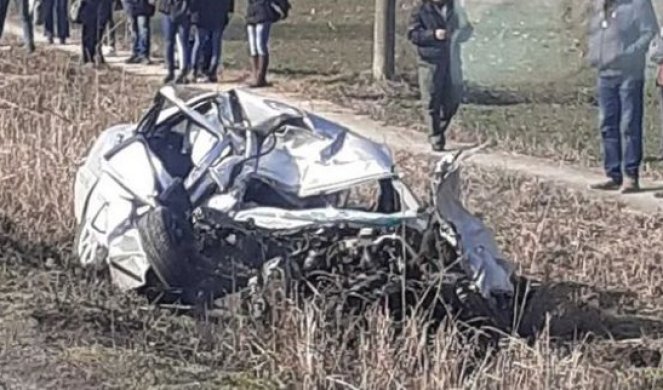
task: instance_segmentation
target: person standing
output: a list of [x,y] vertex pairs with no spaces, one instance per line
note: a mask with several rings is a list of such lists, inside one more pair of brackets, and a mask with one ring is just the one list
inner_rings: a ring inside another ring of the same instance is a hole
[[248,0],[247,5],[246,20],[246,24],[251,62],[252,67],[253,81],[249,86],[255,88],[263,87],[268,85],[266,77],[270,58],[268,45],[272,23],[273,24],[286,18],[290,9],[290,3],[286,0]]
[[652,40],[658,31],[658,25],[651,0],[594,0],[590,16],[588,57],[590,64],[599,73],[597,83],[600,127],[603,148],[605,173],[608,179],[602,182],[590,185],[591,190],[619,190],[623,193],[639,192],[639,173],[643,152],[643,141],[642,132],[644,104],[644,83],[647,51]]
[[461,53],[461,44],[467,41],[473,33],[473,27],[469,22],[464,9],[455,0],[424,0],[413,10],[407,32],[407,37],[417,48],[419,58],[418,65],[418,78],[421,97],[425,107],[425,114],[429,131],[429,141],[434,151],[443,151],[447,142],[445,133],[458,110],[462,98],[463,84]]
[[[191,46],[189,41],[191,12],[189,0],[161,0],[159,7],[159,11],[163,14],[162,21],[162,33],[165,40],[165,56],[168,73],[163,83],[169,83],[173,81],[178,84],[188,82],[187,78],[191,68]],[[182,47],[181,56],[181,64],[179,76],[175,77],[175,46],[179,35]]]
[[99,0],[82,0],[80,8],[80,22],[82,26],[81,39],[82,51],[81,64],[97,64],[104,63],[104,59],[99,47],[101,34],[100,33],[100,16],[102,16],[102,2]]
[[151,36],[151,26],[150,28],[151,17],[154,16],[155,6],[148,0],[125,0],[126,11],[130,18],[130,22],[132,30],[132,54],[125,62],[129,64],[137,64],[139,63],[150,64]]
[[[229,21],[229,14],[234,12],[234,0],[193,0],[192,7],[192,21],[196,28],[196,35],[195,42],[193,46],[192,65],[194,68],[194,77],[197,79],[200,75],[205,75],[208,82],[217,82],[217,73],[219,65],[221,61],[222,47],[222,35]],[[209,51],[209,56],[205,51],[206,47]]]
[[57,32],[60,44],[65,44],[70,33],[69,29],[68,8],[68,0],[42,0],[43,13],[44,17],[44,30],[49,43],[53,43]]

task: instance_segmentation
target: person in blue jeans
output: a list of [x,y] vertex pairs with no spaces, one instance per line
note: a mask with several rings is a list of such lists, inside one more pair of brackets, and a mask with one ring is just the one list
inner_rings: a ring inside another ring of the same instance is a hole
[[[217,82],[217,72],[221,60],[222,48],[222,36],[229,19],[229,14],[234,12],[234,0],[194,0],[191,5],[192,9],[192,22],[196,27],[196,33],[195,42],[193,46],[192,65],[194,68],[194,78],[198,79],[201,75],[205,75],[208,82]],[[209,51],[209,57],[205,51],[207,47]]]
[[658,25],[651,0],[595,0],[591,10],[589,29],[589,48],[588,57],[591,65],[598,70],[598,97],[605,172],[608,180],[593,184],[589,187],[598,190],[619,190],[623,193],[639,192],[639,171],[643,156],[643,137],[642,133],[645,67],[646,67],[646,56],[650,43],[658,31]]
[[53,43],[57,32],[60,44],[65,44],[70,33],[69,29],[68,6],[68,0],[43,0],[42,4],[44,15],[44,30],[49,43]]
[[[21,16],[23,28],[23,37],[24,45],[30,54],[35,51],[33,18],[29,0],[16,0],[16,4]],[[10,0],[0,0],[0,37],[2,37],[8,6]]]
[[[159,7],[159,11],[163,14],[162,19],[162,33],[165,40],[165,56],[168,73],[163,83],[167,83],[173,82],[180,84],[187,82],[189,73],[191,69],[191,47],[189,38],[191,23],[191,11],[188,0],[161,0]],[[182,45],[182,64],[179,75],[175,76],[175,48],[178,34]]]
[[137,64],[139,63],[150,64],[151,32],[150,24],[151,18],[154,14],[156,8],[147,0],[125,0],[125,8],[128,15],[131,19],[132,37],[133,41],[132,50],[132,54],[125,62],[129,64]]

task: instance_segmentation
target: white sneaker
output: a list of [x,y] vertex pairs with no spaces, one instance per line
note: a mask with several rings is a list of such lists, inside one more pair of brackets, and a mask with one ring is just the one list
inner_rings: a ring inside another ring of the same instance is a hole
[[104,55],[105,56],[116,56],[116,51],[115,47],[110,46],[106,45],[103,45],[102,48],[102,52]]

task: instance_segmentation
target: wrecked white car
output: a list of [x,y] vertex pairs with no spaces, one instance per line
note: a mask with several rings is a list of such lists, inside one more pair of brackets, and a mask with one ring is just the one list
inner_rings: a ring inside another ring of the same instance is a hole
[[473,296],[495,311],[513,295],[512,267],[503,259],[490,231],[459,202],[459,155],[443,155],[431,177],[431,205],[424,206],[400,179],[389,149],[317,115],[239,89],[201,95],[184,102],[170,86],[162,88],[140,123],[114,126],[101,133],[77,174],[75,185],[75,212],[78,228],[75,246],[83,266],[109,267],[113,283],[122,289],[139,289],[155,283],[190,300],[202,296],[221,297],[247,287],[252,281],[263,280],[269,269],[282,269],[310,293],[323,294],[321,285],[331,286],[330,275],[346,274],[344,289],[356,291],[370,287],[379,295],[404,294],[402,288],[411,281],[440,280],[459,297]]

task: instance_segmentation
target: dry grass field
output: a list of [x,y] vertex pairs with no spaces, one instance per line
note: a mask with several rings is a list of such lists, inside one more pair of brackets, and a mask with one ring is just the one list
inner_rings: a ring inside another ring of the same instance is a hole
[[[452,320],[431,335],[420,318],[409,318],[397,327],[377,308],[364,314],[363,327],[342,328],[322,315],[323,308],[310,302],[281,301],[271,308],[270,321],[257,321],[238,315],[220,321],[207,318],[204,313],[180,313],[150,306],[142,296],[114,291],[106,274],[81,270],[71,248],[74,231],[72,187],[75,170],[97,133],[109,125],[137,119],[156,91],[146,80],[108,69],[99,72],[78,69],[69,56],[46,50],[30,57],[17,50],[0,51],[0,333],[0,386],[9,389],[77,388],[221,389],[332,388],[346,389],[439,388],[552,389],[663,388],[663,232],[660,215],[638,216],[621,210],[619,205],[586,199],[576,193],[498,171],[466,170],[465,189],[468,204],[487,219],[505,253],[517,264],[521,274],[538,282],[527,305],[519,310],[516,331],[488,348]],[[431,162],[416,156],[401,154],[397,157],[410,181],[421,194]]]

